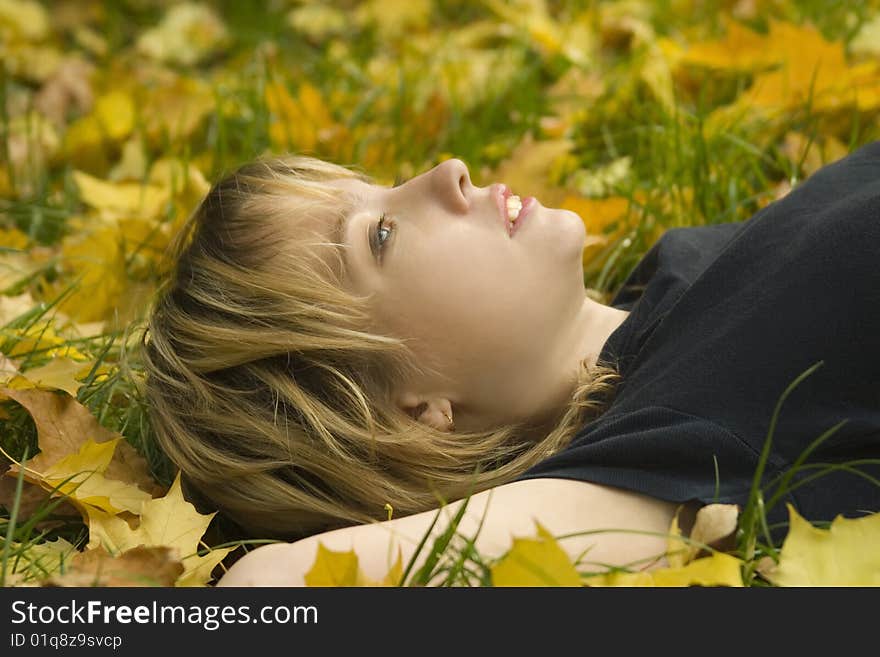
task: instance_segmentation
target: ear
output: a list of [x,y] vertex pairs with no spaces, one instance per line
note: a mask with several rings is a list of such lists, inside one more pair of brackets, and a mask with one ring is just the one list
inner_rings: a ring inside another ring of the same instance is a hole
[[401,409],[416,420],[442,431],[454,431],[454,424],[450,424],[450,420],[454,420],[451,402],[444,398],[427,398],[411,393],[406,393],[400,396],[398,403]]

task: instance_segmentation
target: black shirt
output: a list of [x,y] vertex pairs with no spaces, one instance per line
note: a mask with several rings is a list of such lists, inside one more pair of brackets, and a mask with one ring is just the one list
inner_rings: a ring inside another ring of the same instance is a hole
[[[569,446],[525,472],[520,478],[553,477],[582,480],[628,489],[673,502],[695,501],[745,504],[776,405],[788,385],[819,360],[824,362],[792,391],[781,406],[763,481],[765,500],[773,491],[772,480],[787,470],[810,443],[840,421],[846,422],[813,452],[807,463],[841,464],[852,459],[880,458],[880,142],[875,142],[816,172],[796,189],[743,222],[668,229],[638,263],[610,304],[631,312],[604,344],[598,360],[617,365],[623,377],[609,409],[582,429]],[[838,513],[851,517],[880,510],[880,465],[861,465],[858,470],[876,479],[877,484],[854,472],[840,469],[800,486],[768,512],[770,522],[787,522],[786,501],[808,520],[832,520]],[[814,475],[820,470],[812,466],[801,477]]]

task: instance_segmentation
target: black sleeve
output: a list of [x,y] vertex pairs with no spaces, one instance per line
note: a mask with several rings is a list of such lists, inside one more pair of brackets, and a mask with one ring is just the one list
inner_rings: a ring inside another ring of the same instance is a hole
[[[695,499],[708,503],[716,501],[716,462],[717,466],[717,502],[742,503],[746,501],[758,460],[758,454],[744,441],[723,427],[705,418],[663,406],[646,406],[634,411],[601,416],[583,430],[568,447],[538,464],[522,475],[521,479],[547,477],[581,480],[627,489],[672,502],[682,502]],[[770,463],[768,475],[776,472]]]

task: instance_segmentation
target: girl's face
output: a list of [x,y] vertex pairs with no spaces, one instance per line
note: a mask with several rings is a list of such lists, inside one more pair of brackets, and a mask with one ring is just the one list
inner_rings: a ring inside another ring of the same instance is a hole
[[570,363],[573,372],[579,357],[572,350],[579,338],[573,334],[581,328],[585,301],[582,260],[586,228],[577,213],[543,207],[537,199],[522,199],[523,206],[511,236],[506,199],[517,192],[500,183],[484,187],[473,186],[465,163],[453,158],[398,186],[389,188],[351,179],[332,182],[356,197],[355,210],[347,217],[341,233],[347,265],[346,286],[356,294],[375,294],[374,318],[378,331],[407,340],[424,365],[437,369],[442,376],[400,383],[399,406],[416,415],[419,407],[436,399],[449,402],[457,429],[485,429],[510,420],[534,418],[569,393],[572,381],[560,381],[560,363]]

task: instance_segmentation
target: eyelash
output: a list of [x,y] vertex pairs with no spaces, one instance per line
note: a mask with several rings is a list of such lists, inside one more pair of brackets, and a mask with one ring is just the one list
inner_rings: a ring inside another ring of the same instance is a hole
[[381,262],[381,255],[389,238],[387,238],[379,243],[378,235],[381,230],[388,230],[389,226],[394,227],[394,223],[387,220],[387,214],[382,213],[373,234],[375,237],[371,242],[373,246],[373,251]]

